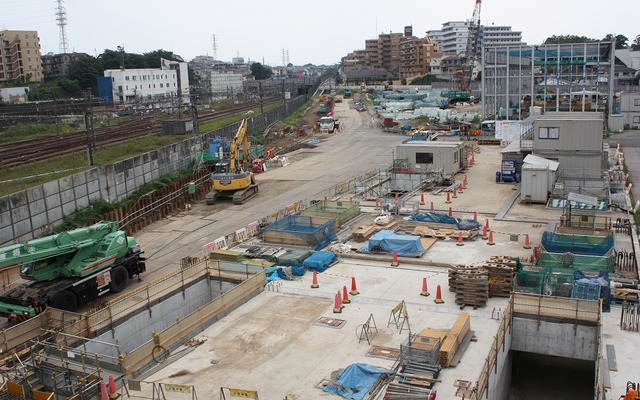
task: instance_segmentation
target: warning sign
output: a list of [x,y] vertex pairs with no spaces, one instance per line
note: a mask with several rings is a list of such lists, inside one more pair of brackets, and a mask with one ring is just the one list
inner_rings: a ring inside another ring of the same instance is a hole
[[186,393],[191,393],[191,386],[189,385],[175,384],[164,384],[165,388],[167,392]]
[[258,391],[241,389],[229,388],[230,394],[230,396],[235,397],[251,399],[257,399],[257,392]]

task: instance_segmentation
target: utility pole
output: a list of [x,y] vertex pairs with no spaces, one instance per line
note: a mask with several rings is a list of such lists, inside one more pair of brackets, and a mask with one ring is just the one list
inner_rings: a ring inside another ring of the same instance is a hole
[[93,128],[92,115],[91,111],[86,111],[84,115],[86,131],[87,139],[87,157],[89,166],[94,166],[94,159],[93,159],[95,148],[95,138]]
[[260,106],[261,114],[264,113],[263,108],[263,99],[262,86],[262,82],[259,82],[259,94]]

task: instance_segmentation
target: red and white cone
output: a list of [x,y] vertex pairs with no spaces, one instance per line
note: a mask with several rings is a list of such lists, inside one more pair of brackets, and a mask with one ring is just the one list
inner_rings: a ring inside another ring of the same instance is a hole
[[115,381],[113,375],[109,375],[108,382],[108,389],[109,397],[110,399],[114,399],[118,397],[117,390],[115,383]]
[[445,302],[444,301],[442,298],[441,290],[441,286],[437,284],[436,297],[433,301],[437,304],[441,304]]
[[452,207],[449,207],[448,210],[448,216],[451,217],[452,217]]
[[375,200],[375,208],[377,211],[380,207],[379,206],[379,200],[377,197]]
[[351,302],[349,298],[348,297],[347,287],[345,286],[343,286],[342,303],[343,304],[348,304]]
[[446,203],[448,204],[451,203],[451,199],[450,192],[447,192],[447,198],[445,202]]
[[392,261],[391,266],[396,267],[399,265],[398,257],[398,253],[397,250],[394,250],[393,253],[393,257]]
[[487,228],[485,225],[483,228],[482,238],[483,240],[487,240],[488,238]]
[[420,294],[421,296],[425,296],[426,297],[430,295],[429,291],[428,293],[427,281],[427,277],[423,278],[422,286],[422,290]]
[[452,198],[457,198],[457,190],[455,186],[454,185]]
[[430,202],[430,210],[432,213],[435,209],[434,208],[434,203],[432,202]]
[[462,231],[459,231],[458,234],[458,240],[456,244],[458,246],[464,246],[463,239]]
[[420,205],[425,205],[424,194],[425,193],[421,193],[421,196]]
[[474,216],[473,218],[474,222],[477,222],[477,213],[478,212],[474,211]]
[[311,286],[311,288],[319,288],[318,280],[317,275],[317,271],[313,271],[313,278]]
[[489,231],[490,231],[489,221],[490,220],[486,219],[485,226],[488,232]]
[[342,309],[342,306],[340,296],[338,291],[334,297],[334,302],[333,313],[341,313]]
[[529,234],[525,234],[525,238],[523,248],[526,249],[530,249],[531,247],[530,243]]
[[493,245],[495,244],[493,240],[493,233],[491,230],[489,233],[487,244],[489,245]]
[[354,296],[359,294],[359,291],[357,289],[355,277],[351,277],[351,289],[350,293],[353,297]]
[[100,382],[100,400],[109,400],[109,397],[106,384],[103,380],[101,381]]

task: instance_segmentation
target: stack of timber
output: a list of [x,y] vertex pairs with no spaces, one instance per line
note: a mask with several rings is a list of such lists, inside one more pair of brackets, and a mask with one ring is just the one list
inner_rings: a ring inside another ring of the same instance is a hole
[[493,257],[487,262],[482,264],[482,267],[488,271],[489,275],[488,281],[489,285],[489,297],[509,297],[513,289],[515,282],[515,275],[517,271],[517,262],[506,257]]
[[479,267],[471,265],[457,265],[457,266],[450,268],[448,272],[448,281],[449,291],[453,292],[457,292],[458,284],[459,286],[458,275],[459,273],[470,272],[476,271]]
[[488,271],[479,266],[472,270],[468,269],[460,270],[457,273],[456,278],[455,303],[461,306],[461,309],[467,306],[473,306],[474,309],[485,306],[489,297]]
[[352,233],[352,237],[354,241],[359,242],[364,242],[368,240],[372,236],[376,233],[382,230],[392,230],[394,231],[398,229],[399,225],[397,221],[393,221],[389,223],[384,225],[366,225],[358,226]]
[[209,253],[209,259],[214,260],[226,261],[235,262],[241,262],[243,259],[243,253],[235,251],[229,250],[225,250],[219,249],[221,250],[214,250]]
[[423,237],[433,237],[439,239],[446,239],[444,238],[457,239],[461,233],[463,240],[468,240],[474,237],[477,233],[474,231],[467,230],[447,229],[435,229],[431,227],[427,226],[416,226],[411,234],[416,235]]
[[447,335],[442,344],[440,350],[440,358],[439,362],[442,367],[449,367],[454,357],[465,337],[470,332],[470,315],[466,312],[462,312]]

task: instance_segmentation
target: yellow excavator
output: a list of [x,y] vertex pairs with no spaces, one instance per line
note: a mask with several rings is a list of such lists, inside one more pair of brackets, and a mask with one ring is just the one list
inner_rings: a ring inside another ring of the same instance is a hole
[[[247,169],[249,156],[248,135],[248,122],[245,118],[241,123],[230,146],[229,159],[215,164],[215,169],[212,175],[212,189],[205,198],[206,204],[211,205],[215,204],[216,200],[220,198],[232,198],[234,204],[242,204],[247,200],[258,194],[258,186],[255,182],[254,174]],[[239,152],[242,145],[242,163],[240,163],[239,156]]]

